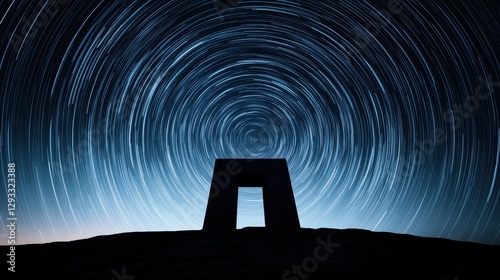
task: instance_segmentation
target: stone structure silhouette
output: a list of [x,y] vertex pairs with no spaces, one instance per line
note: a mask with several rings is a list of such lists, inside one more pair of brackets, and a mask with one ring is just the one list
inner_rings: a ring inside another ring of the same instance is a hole
[[238,187],[262,187],[265,222],[265,228],[300,228],[300,225],[287,164],[285,159],[216,159],[203,228],[203,230],[227,230],[236,229],[237,217]]

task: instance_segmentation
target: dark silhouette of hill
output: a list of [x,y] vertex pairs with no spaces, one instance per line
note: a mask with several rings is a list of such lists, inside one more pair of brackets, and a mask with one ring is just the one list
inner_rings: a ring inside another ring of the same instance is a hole
[[500,246],[399,234],[353,229],[308,229],[284,230],[260,228],[245,228],[239,230],[221,231],[137,232],[95,237],[82,240],[16,246],[16,274],[19,279],[114,279],[118,280],[163,279],[361,279],[478,279],[483,276],[487,279],[496,279],[500,273]]

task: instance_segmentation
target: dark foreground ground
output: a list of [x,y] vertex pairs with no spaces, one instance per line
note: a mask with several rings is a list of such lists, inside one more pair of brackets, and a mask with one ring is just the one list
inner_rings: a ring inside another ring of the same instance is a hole
[[[500,279],[500,247],[480,244],[389,233],[382,233],[351,229],[302,229],[294,231],[269,230],[262,228],[246,228],[241,230],[226,232],[183,231],[175,232],[138,232],[96,237],[78,241],[16,246],[16,279],[104,279],[108,280],[173,279],[318,279],[491,279]],[[2,245],[2,254],[7,251],[8,247]]]

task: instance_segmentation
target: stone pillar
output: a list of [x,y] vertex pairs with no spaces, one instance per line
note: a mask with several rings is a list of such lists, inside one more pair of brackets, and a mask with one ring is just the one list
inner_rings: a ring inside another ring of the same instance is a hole
[[263,187],[263,192],[264,211],[266,228],[300,228],[300,225],[287,164],[285,159],[216,159],[204,223],[203,230],[236,230],[238,191],[238,187]]

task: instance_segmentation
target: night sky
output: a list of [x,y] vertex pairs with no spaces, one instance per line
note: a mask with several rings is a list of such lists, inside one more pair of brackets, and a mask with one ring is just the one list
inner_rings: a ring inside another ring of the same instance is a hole
[[[0,0],[0,115],[0,164],[3,184],[0,199],[1,244],[6,244],[8,163],[15,163],[16,189],[17,244],[72,240],[119,232],[197,230],[202,228],[215,158],[286,158],[302,227],[357,228],[494,244],[500,244],[500,33],[500,1],[301,1],[297,0],[183,1],[77,1],[59,0],[36,1]],[[252,195],[242,215],[252,220]]]

